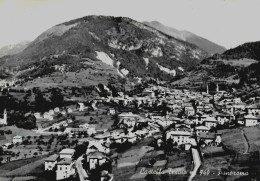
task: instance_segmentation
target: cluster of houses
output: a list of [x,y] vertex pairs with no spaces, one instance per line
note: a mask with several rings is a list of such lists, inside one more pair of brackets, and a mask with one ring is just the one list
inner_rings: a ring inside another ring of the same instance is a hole
[[[112,181],[113,175],[103,166],[111,164],[113,157],[111,157],[110,148],[112,143],[121,144],[126,142],[135,143],[142,139],[149,137],[153,137],[158,147],[160,147],[170,141],[176,146],[183,146],[186,150],[190,149],[192,145],[207,146],[219,146],[221,143],[221,134],[217,132],[217,126],[225,126],[229,127],[230,124],[238,124],[246,126],[254,126],[259,124],[260,105],[256,103],[248,106],[239,99],[224,91],[219,91],[218,86],[215,94],[211,95],[207,91],[202,93],[185,90],[170,89],[166,87],[158,86],[153,85],[143,90],[142,94],[131,97],[120,92],[118,97],[107,96],[106,98],[102,97],[96,99],[93,106],[97,109],[96,102],[115,103],[127,107],[136,107],[140,110],[144,110],[143,107],[153,107],[164,106],[167,110],[163,115],[162,112],[155,110],[151,112],[140,111],[144,113],[136,114],[129,112],[118,113],[114,107],[107,108],[107,115],[118,115],[118,121],[116,126],[112,129],[101,130],[97,131],[94,125],[86,124],[82,125],[78,128],[71,128],[67,127],[63,133],[70,135],[86,134],[93,136],[79,139],[79,143],[88,142],[85,161],[88,165],[87,169],[88,173],[97,168],[102,168],[102,174]],[[58,167],[62,170],[57,169],[57,181],[61,178],[67,178],[62,166]],[[86,109],[83,103],[79,103],[78,111],[83,111]],[[65,160],[56,162],[56,165],[68,164]],[[243,119],[237,119],[238,112],[241,117]],[[70,165],[68,168],[71,169]]]
[[[114,177],[109,167],[114,159],[110,149],[112,144],[135,143],[147,137],[153,137],[156,144],[159,148],[171,141],[176,147],[183,147],[188,151],[193,145],[206,146],[219,146],[221,143],[221,134],[217,132],[218,127],[229,127],[230,125],[237,124],[247,126],[255,126],[260,124],[260,105],[256,102],[251,105],[247,105],[231,94],[224,91],[220,91],[218,85],[214,95],[209,94],[209,90],[206,92],[197,92],[186,90],[171,89],[166,87],[152,85],[144,89],[141,94],[136,95],[132,97],[121,92],[119,92],[117,97],[107,96],[109,97],[100,97],[94,100],[91,105],[93,111],[98,109],[97,102],[105,102],[112,105],[116,104],[125,107],[137,109],[139,113],[135,114],[130,111],[118,113],[116,108],[112,106],[107,109],[107,115],[118,115],[117,125],[111,129],[100,130],[96,130],[95,125],[86,123],[74,128],[67,126],[72,122],[72,118],[58,123],[53,123],[52,128],[60,129],[61,126],[65,128],[62,133],[71,136],[84,134],[89,135],[85,138],[78,139],[79,144],[88,142],[85,155],[86,171],[89,176],[91,176],[92,171],[96,169],[101,169],[101,180],[107,180],[112,181]],[[45,160],[45,171],[52,170],[56,172],[56,180],[66,179],[76,173],[74,156],[75,149],[65,148],[60,153],[52,156]],[[76,108],[58,108],[52,109],[42,114],[38,113],[33,114],[37,120],[45,119],[43,120],[53,121],[58,114],[66,115],[75,111],[83,112],[89,108],[82,103],[78,103]],[[2,119],[0,117],[0,124],[5,125],[7,118],[7,113],[5,109]],[[22,142],[22,136],[17,136],[13,137],[13,144]],[[148,112],[146,108],[151,108]],[[88,180],[87,176],[84,180]]]

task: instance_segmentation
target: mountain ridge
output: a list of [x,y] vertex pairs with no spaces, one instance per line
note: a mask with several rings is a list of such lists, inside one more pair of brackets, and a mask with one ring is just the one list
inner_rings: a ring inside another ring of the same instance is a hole
[[166,26],[161,23],[157,21],[153,21],[149,22],[145,21],[143,23],[156,29],[159,31],[163,32],[168,35],[196,45],[204,50],[210,54],[208,55],[212,55],[216,53],[222,53],[226,50],[224,47],[217,44],[207,39],[190,32],[185,30],[178,30],[174,28]]
[[[207,53],[195,45],[177,39],[156,30],[146,25],[126,17],[88,16],[62,23],[50,28],[41,34],[22,52],[16,55],[1,58],[0,61],[3,67],[9,67],[16,72],[17,78],[22,78],[33,77],[34,81],[37,76],[39,80],[50,77],[56,76],[57,71],[64,76],[73,72],[78,75],[85,71],[97,69],[105,75],[109,73],[100,69],[100,66],[104,66],[104,68],[123,78],[143,78],[150,77],[165,80],[173,79],[177,76],[181,75],[199,63],[203,58],[207,57]],[[109,74],[108,76],[103,79],[109,79]],[[92,79],[98,78],[94,76]]]
[[19,43],[7,45],[0,48],[0,57],[1,57],[9,55],[13,55],[21,52],[28,46],[29,46],[30,42],[29,40],[25,40],[20,42]]

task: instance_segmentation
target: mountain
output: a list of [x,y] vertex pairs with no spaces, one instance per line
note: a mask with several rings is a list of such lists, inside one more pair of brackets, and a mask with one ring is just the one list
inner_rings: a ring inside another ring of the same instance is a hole
[[223,82],[227,84],[236,84],[240,86],[256,84],[259,84],[260,80],[260,41],[255,42],[251,42],[243,44],[232,49],[227,50],[221,54],[216,54],[203,60],[200,64],[191,71],[187,77],[174,83],[180,83],[184,84],[188,82],[204,82],[208,81],[208,82],[217,80]]
[[181,31],[164,25],[159,22],[155,21],[150,21],[152,22],[145,22],[143,23],[158,30],[168,35],[176,38],[193,44],[196,45],[207,52],[208,52],[209,55],[212,55],[216,53],[223,53],[226,49],[222,46],[219,45],[199,36],[187,31]]
[[30,41],[24,40],[26,41],[23,41],[19,43],[5,46],[0,49],[0,57],[2,57],[8,55],[13,55],[21,52],[29,45]]
[[9,71],[10,75],[24,84],[29,86],[47,86],[58,85],[81,86],[102,83],[106,83],[112,79],[140,79],[148,77],[157,78],[163,80],[172,80],[198,65],[201,60],[208,56],[205,51],[194,45],[167,35],[137,21],[124,17],[98,16],[88,16],[57,25],[44,32],[40,35],[24,50],[20,53],[11,56],[7,56],[0,58],[0,63],[3,71]]

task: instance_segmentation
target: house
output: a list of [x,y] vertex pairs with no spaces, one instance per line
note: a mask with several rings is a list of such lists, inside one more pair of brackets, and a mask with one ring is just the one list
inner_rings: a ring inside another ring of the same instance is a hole
[[79,112],[80,110],[80,112],[85,110],[86,109],[84,103],[78,103],[78,107],[77,105]]
[[72,113],[73,112],[72,108],[67,108],[67,113]]
[[247,106],[246,108],[247,114],[252,114],[250,115],[256,116],[260,115],[260,104],[256,104],[258,103],[251,105],[252,106]]
[[179,145],[183,144],[190,143],[190,139],[192,135],[190,132],[186,131],[168,131],[166,134],[166,140],[171,139],[173,140],[173,142],[178,144]]
[[218,124],[223,125],[226,123],[230,123],[233,117],[233,116],[227,113],[220,113],[222,114],[218,114],[217,117],[216,115]]
[[191,116],[195,114],[195,111],[192,105],[186,105],[184,109],[185,113],[187,116]]
[[13,144],[20,143],[22,143],[23,139],[22,140],[22,136],[17,135],[13,137]]
[[107,115],[115,115],[116,113],[116,112],[115,108],[108,108],[107,111]]
[[53,170],[58,161],[59,155],[55,154],[47,158],[44,162],[45,171],[48,170]]
[[0,125],[7,125],[7,113],[6,109],[4,109],[3,116],[4,117],[0,118]]
[[209,132],[209,128],[205,126],[197,126],[195,127],[196,135],[200,135],[202,133],[208,133]]
[[67,149],[63,149],[62,152],[61,150],[59,154],[60,158],[67,158],[72,159],[73,156],[75,152],[75,149],[65,148]]
[[207,117],[203,122],[204,125],[209,128],[216,127],[217,123],[217,120],[213,117]]
[[218,146],[221,142],[221,134],[215,133],[201,133],[197,138],[200,143],[205,146],[210,145],[214,145]]
[[104,153],[97,151],[90,153],[87,155],[87,161],[89,164],[89,166],[90,170],[94,169],[98,166],[101,166],[106,163],[108,159],[107,157]]
[[251,115],[246,115],[245,117],[244,115],[245,121],[245,126],[255,126],[260,124],[260,117],[258,117]]
[[131,112],[127,113],[122,113],[118,115],[119,119],[119,124],[122,129],[122,127],[126,127],[129,128],[134,127],[138,119],[140,118],[139,115],[136,115]]
[[73,175],[75,174],[74,162],[73,162],[71,158],[63,158],[55,165],[57,165],[56,176],[56,180],[60,180],[68,178]]
[[142,94],[145,96],[153,98],[154,96],[155,98],[155,94],[154,91],[150,90],[152,89],[147,88],[145,89],[144,89]]

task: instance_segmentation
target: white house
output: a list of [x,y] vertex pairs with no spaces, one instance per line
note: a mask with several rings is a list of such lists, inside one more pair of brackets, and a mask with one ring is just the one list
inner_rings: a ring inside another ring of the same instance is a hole
[[13,137],[13,144],[20,143],[22,143],[23,139],[22,140],[22,136],[17,135]]
[[171,139],[173,140],[173,142],[178,144],[179,145],[183,144],[190,143],[190,139],[192,135],[190,132],[184,131],[168,131],[166,134],[166,140]]
[[213,117],[209,117],[205,119],[203,123],[204,123],[205,126],[209,128],[216,127],[217,123],[217,120]]
[[53,169],[57,163],[58,161],[59,155],[55,154],[49,157],[44,161],[45,171],[48,170],[53,170]]
[[106,163],[107,159],[106,155],[104,153],[97,151],[90,153],[87,155],[87,161],[89,164],[89,166],[90,170],[94,169],[98,166],[96,165],[101,166],[105,163]]
[[246,107],[247,113],[253,115],[253,116],[257,116],[260,115],[260,104],[253,104],[253,105]]
[[62,158],[57,164],[56,176],[56,180],[60,180],[68,178],[73,175],[75,174],[74,162],[73,162],[71,158]]
[[107,113],[107,115],[112,115],[116,114],[116,112],[115,108],[108,108]]
[[254,126],[259,125],[260,121],[260,118],[252,115],[247,115],[243,118],[245,118],[245,126]]
[[200,135],[202,133],[208,133],[209,132],[209,128],[205,126],[196,126],[195,129],[197,135]]
[[128,127],[128,128],[133,127],[134,127],[137,121],[140,117],[139,115],[136,115],[131,112],[127,113],[122,113],[118,115],[120,121],[119,122],[120,125]]
[[78,108],[79,111],[84,111],[85,110],[85,106],[84,103],[78,103],[79,107]]

